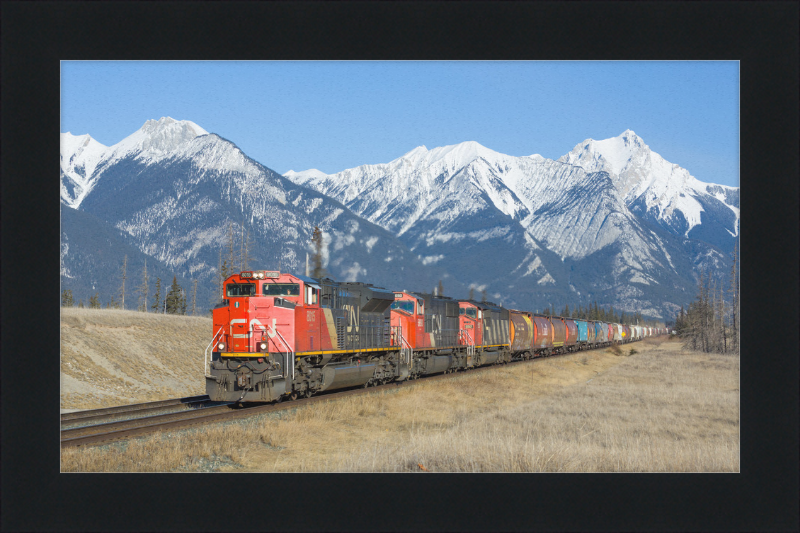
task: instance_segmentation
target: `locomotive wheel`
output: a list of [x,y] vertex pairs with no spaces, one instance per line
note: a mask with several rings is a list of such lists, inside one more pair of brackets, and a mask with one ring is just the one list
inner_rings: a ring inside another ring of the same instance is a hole
[[293,401],[298,399],[298,392],[296,391],[294,391],[289,394],[289,400]]
[[304,394],[305,398],[310,398],[313,394],[313,390],[309,389],[307,389]]

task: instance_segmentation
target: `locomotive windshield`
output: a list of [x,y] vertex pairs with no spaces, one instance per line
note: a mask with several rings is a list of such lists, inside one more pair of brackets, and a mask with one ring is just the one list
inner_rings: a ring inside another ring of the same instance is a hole
[[262,291],[264,296],[299,296],[300,294],[299,284],[273,283],[264,283]]
[[227,285],[226,293],[228,297],[252,296],[256,295],[256,284],[238,284],[232,283]]
[[414,302],[406,300],[397,300],[391,305],[391,309],[397,309],[401,310],[410,314],[414,314]]
[[476,308],[472,307],[468,307],[470,308],[466,308],[466,316],[470,318],[475,319],[477,316],[477,312]]

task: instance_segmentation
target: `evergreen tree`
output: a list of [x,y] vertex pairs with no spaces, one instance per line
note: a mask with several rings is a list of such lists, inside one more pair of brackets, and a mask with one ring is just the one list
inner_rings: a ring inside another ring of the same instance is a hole
[[95,309],[99,309],[101,306],[99,298],[99,293],[95,293],[95,295],[91,297],[90,298],[89,303],[89,307]]
[[179,314],[181,307],[181,286],[177,283],[177,279],[174,275],[172,284],[167,294],[165,301],[165,312],[171,314]]
[[312,260],[313,265],[312,276],[314,278],[320,279],[325,275],[325,271],[322,266],[323,260],[323,233],[319,227],[315,226],[312,236],[313,255]]
[[154,298],[154,302],[151,307],[156,313],[160,312],[161,306],[161,282],[160,277],[157,277],[155,292]]
[[487,291],[484,289],[482,292],[482,302],[485,303],[488,301],[487,298]]
[[62,299],[61,303],[62,307],[74,307],[74,300],[71,289],[67,289],[62,292]]
[[469,290],[468,300],[474,300],[474,290],[471,286]]
[[78,308],[84,308],[84,305],[82,300],[83,299],[79,300]]

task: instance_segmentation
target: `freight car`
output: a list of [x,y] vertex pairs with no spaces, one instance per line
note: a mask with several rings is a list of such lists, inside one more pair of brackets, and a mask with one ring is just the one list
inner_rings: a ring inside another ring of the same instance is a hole
[[506,309],[493,303],[454,299],[432,294],[390,290],[359,282],[338,282],[328,278],[320,279],[274,271],[258,270],[241,272],[224,280],[222,303],[213,309],[213,335],[205,356],[206,392],[213,401],[250,402],[267,402],[308,397],[319,392],[414,379],[431,374],[461,371],[480,366],[497,364],[635,340],[630,327]]

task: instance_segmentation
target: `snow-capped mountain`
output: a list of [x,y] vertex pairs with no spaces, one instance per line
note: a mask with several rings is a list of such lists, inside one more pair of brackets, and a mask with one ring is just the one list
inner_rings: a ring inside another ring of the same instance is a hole
[[[167,118],[147,121],[141,129],[102,152],[92,171],[85,172],[84,183],[89,185],[76,202],[72,196],[61,196],[65,205],[73,205],[122,232],[128,242],[144,253],[189,279],[199,278],[201,286],[213,288],[221,251],[227,255],[230,230],[234,234],[237,251],[241,248],[242,233],[250,235],[250,268],[273,268],[302,273],[314,226],[318,225],[325,233],[325,257],[327,271],[339,280],[362,280],[377,284],[387,284],[399,278],[415,290],[430,289],[442,278],[453,287],[459,286],[442,269],[425,265],[389,232],[356,216],[341,204],[319,193],[297,185],[248,157],[232,143],[189,122]],[[76,272],[69,268],[70,247],[62,261],[62,270]]]
[[76,136],[68,132],[61,134],[61,197],[63,202],[70,207],[77,208],[93,186],[96,166],[103,160],[104,154],[108,148],[87,135]]
[[[692,286],[693,263],[724,262],[722,253],[700,242],[692,253],[685,252],[679,235],[641,219],[634,210],[638,199],[654,197],[663,201],[664,193],[658,194],[658,186],[672,188],[668,176],[647,176],[644,164],[631,164],[632,157],[602,141],[599,149],[590,145],[584,157],[562,158],[556,162],[536,154],[525,157],[506,156],[473,142],[431,149],[421,146],[388,163],[363,166],[328,175],[318,171],[288,172],[286,177],[339,200],[361,216],[397,234],[422,260],[446,265],[454,276],[476,287],[490,287],[490,294],[512,305],[543,308],[534,302],[571,297],[580,301],[601,294],[612,299],[616,306],[659,315],[686,299],[684,292]],[[664,161],[628,131],[621,136],[642,144],[638,154],[649,164]],[[693,192],[704,186],[692,178]],[[675,165],[674,172],[689,173]],[[587,154],[598,154],[591,162]]]
[[619,136],[599,141],[588,139],[577,145],[567,154],[561,157],[559,161],[579,166],[588,172],[606,171],[630,209],[645,219],[677,235],[703,240],[727,250],[731,250],[739,228],[739,188],[701,182],[683,168],[666,160],[647,146],[642,139],[631,130],[627,130]]
[[[215,297],[215,277],[221,256],[226,257],[231,232],[240,248],[242,233],[249,234],[249,268],[273,268],[302,273],[315,224],[325,232],[324,266],[335,279],[364,281],[392,288],[426,291],[443,279],[446,295],[465,298],[470,287],[507,306],[533,310],[593,302],[656,317],[668,317],[692,298],[699,268],[725,270],[727,263],[720,227],[732,239],[738,228],[738,189],[701,183],[680,167],[666,162],[631,131],[604,141],[586,141],[556,162],[536,154],[520,157],[501,154],[472,141],[433,149],[419,147],[388,163],[358,167],[329,175],[314,169],[280,175],[248,157],[233,143],[189,121],[166,118],[148,121],[136,132],[109,148],[84,135],[62,134],[61,202],[79,210],[62,229],[62,284],[77,296],[100,279],[118,276],[111,253],[103,254],[103,266],[82,277],[86,264],[103,246],[126,251],[137,264],[148,258],[148,267],[178,274],[184,281],[198,279],[198,296],[206,307]],[[68,234],[105,224],[94,240]]]

